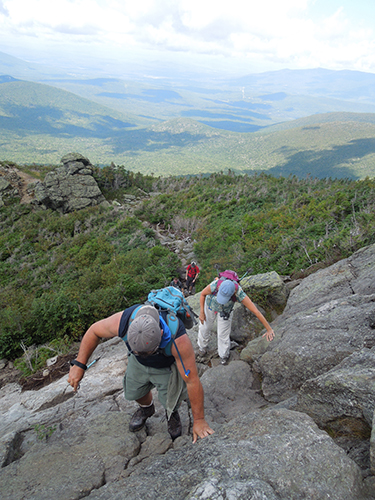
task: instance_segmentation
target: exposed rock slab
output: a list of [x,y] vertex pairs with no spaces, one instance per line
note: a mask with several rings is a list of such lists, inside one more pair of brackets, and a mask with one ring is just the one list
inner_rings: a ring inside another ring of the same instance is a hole
[[332,440],[325,432],[321,431],[307,415],[287,410],[266,410],[244,415],[223,426],[213,435],[197,444],[170,451],[140,467],[128,478],[92,491],[88,498],[92,500],[122,500],[126,491],[126,499],[133,500],[142,498],[187,499],[262,498],[266,499],[291,500],[303,499],[318,500],[329,498],[333,500],[351,500],[365,498],[360,470]]
[[265,396],[270,401],[277,402],[290,397],[294,395],[305,381],[323,374],[339,364],[347,357],[364,347],[371,347],[375,344],[374,332],[369,319],[373,314],[375,302],[375,294],[370,296],[352,295],[342,299],[336,299],[318,307],[302,311],[279,322],[276,328],[277,338],[267,346],[267,350],[259,360],[259,368],[263,376],[262,390]]
[[275,340],[268,345],[264,339],[255,339],[241,352],[241,359],[254,364],[254,368],[262,374],[264,395],[269,401],[277,402],[296,395],[303,383],[312,378],[322,375],[336,366],[349,356],[365,347],[371,349],[375,344],[375,316],[374,312],[375,300],[375,245],[360,250],[347,259],[341,261],[308,277],[296,288],[292,290],[283,314],[273,324],[276,335]]
[[307,310],[314,306],[317,308],[327,303],[327,296],[330,302],[336,299],[340,299],[354,294],[363,295],[370,295],[375,293],[375,246],[371,245],[360,249],[351,256],[338,262],[327,268],[320,270],[304,279],[298,287],[292,290],[286,307],[283,313],[284,318],[298,313],[303,310]]
[[370,457],[371,471],[374,477],[373,478],[374,489],[373,489],[375,492],[375,410],[374,412],[372,424],[372,431],[370,441]]
[[241,360],[230,362],[228,366],[219,365],[204,372],[201,379],[205,394],[205,409],[208,420],[221,424],[230,421],[238,415],[245,414],[258,408],[266,405],[265,400],[254,389],[254,379],[249,365]]

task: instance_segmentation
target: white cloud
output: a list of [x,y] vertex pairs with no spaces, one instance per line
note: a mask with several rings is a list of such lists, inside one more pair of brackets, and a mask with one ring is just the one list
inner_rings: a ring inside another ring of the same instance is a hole
[[[2,27],[0,42],[7,47],[12,47],[12,40],[17,50],[27,49],[29,40],[38,41],[47,50],[46,43],[52,48],[74,45],[101,48],[102,53],[126,46],[138,47],[152,51],[156,49],[201,54],[221,54],[226,57],[247,59],[256,63],[262,61],[263,67],[270,66],[306,67],[319,66],[335,69],[347,68],[375,71],[374,33],[369,20],[364,17],[358,22],[350,17],[344,7],[331,10],[327,2],[317,10],[320,0],[208,0],[63,0],[54,3],[49,0],[0,0],[0,20]],[[349,0],[343,0],[343,6]],[[357,5],[364,0],[358,0]]]

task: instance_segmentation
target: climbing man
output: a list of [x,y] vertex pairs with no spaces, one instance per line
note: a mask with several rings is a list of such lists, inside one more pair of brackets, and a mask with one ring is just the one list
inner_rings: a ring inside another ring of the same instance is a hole
[[[227,364],[230,356],[230,340],[231,326],[233,314],[232,314],[235,302],[240,302],[259,319],[266,329],[265,337],[270,341],[274,338],[274,334],[273,330],[263,315],[242,289],[240,285],[229,279],[222,280],[216,279],[203,289],[200,295],[200,306],[198,340],[199,355],[203,356],[207,353],[207,349],[210,333],[216,317],[217,319],[218,354],[221,359],[221,364]],[[233,271],[228,271],[233,273],[237,276]]]
[[169,434],[174,439],[181,435],[182,429],[178,408],[183,399],[189,398],[193,417],[193,443],[199,438],[206,437],[214,432],[206,422],[204,414],[204,392],[198,375],[193,348],[182,321],[174,317],[178,322],[174,338],[168,324],[168,313],[149,305],[135,305],[91,325],[82,339],[77,357],[72,361],[68,381],[75,391],[84,375],[89,358],[101,340],[118,336],[125,341],[129,351],[127,367],[123,382],[125,398],[129,400],[136,400],[139,406],[129,422],[129,430],[134,432],[143,428],[147,419],[153,415],[155,411],[151,389],[157,388],[159,400],[166,410]]
[[190,265],[187,267],[186,272],[186,278],[185,276],[186,281],[186,285],[187,293],[190,294],[192,293],[192,290],[198,277],[200,271],[195,261],[192,261]]

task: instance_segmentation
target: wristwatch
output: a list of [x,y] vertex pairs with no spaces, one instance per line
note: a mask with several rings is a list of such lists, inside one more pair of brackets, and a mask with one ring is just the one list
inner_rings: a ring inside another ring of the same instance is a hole
[[79,367],[84,370],[87,370],[87,365],[84,364],[76,360],[71,360],[70,363],[71,366],[75,365]]

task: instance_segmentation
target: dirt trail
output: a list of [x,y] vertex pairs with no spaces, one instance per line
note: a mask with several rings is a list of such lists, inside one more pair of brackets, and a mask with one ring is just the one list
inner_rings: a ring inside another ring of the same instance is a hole
[[32,196],[27,192],[29,184],[37,182],[39,179],[36,178],[32,176],[17,169],[15,169],[15,170],[17,174],[20,178],[19,188],[21,196],[21,204],[28,203],[33,199],[33,196]]

